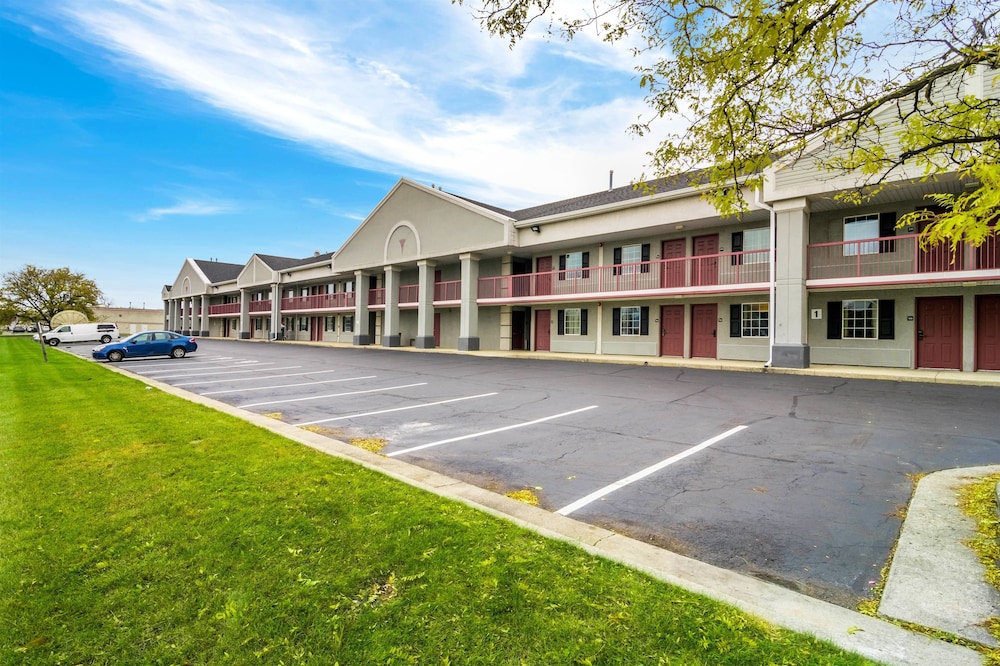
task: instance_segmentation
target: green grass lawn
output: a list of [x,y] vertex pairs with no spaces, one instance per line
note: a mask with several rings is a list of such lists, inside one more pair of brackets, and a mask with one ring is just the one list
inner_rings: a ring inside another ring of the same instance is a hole
[[28,338],[0,338],[0,664],[686,664],[860,664],[869,662],[811,638],[779,629],[724,605],[681,590],[619,565],[290,441],[239,420],[190,403],[61,352],[50,350],[47,365],[37,344]]

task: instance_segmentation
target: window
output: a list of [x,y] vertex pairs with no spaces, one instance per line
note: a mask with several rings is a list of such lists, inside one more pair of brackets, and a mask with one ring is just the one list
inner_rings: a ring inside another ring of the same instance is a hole
[[[650,244],[634,244],[615,248],[614,253],[613,262],[617,267],[614,272],[615,275],[628,274],[633,274],[637,272],[648,273],[650,269],[649,264],[640,262],[649,262],[650,258]],[[638,268],[635,264],[639,264]]]
[[575,252],[559,256],[559,280],[578,278],[585,278],[589,277],[589,271],[577,269],[584,269],[589,267],[589,252]]
[[308,325],[310,320],[306,317],[298,317],[299,325],[299,331],[309,331]]
[[842,302],[842,339],[875,339],[877,335],[877,322],[878,300],[851,300]]
[[324,331],[331,332],[335,331],[336,316],[328,316],[324,318]]
[[872,339],[889,340],[894,339],[895,316],[894,299],[857,299],[851,300],[829,302],[827,309],[827,338],[861,340]]
[[[742,259],[744,264],[751,264],[766,263],[770,260],[767,252],[753,252],[760,250],[768,250],[770,245],[769,240],[769,228],[762,228],[760,229],[753,229],[742,232],[742,252],[752,252],[752,254],[743,255]],[[733,252],[737,251],[734,245]]]
[[557,333],[560,335],[587,335],[588,323],[588,309],[574,308],[573,309],[557,310]]
[[730,337],[769,337],[769,303],[742,303],[730,305]]
[[613,335],[618,336],[629,336],[648,335],[649,311],[649,307],[627,306],[629,307],[613,308],[612,317]]
[[260,331],[262,330],[262,325],[263,319],[261,318],[256,318],[254,319],[255,325],[255,330]]
[[880,216],[876,213],[844,218],[844,256],[850,256],[876,254],[880,252],[880,247],[877,240],[861,243],[852,243],[848,242],[871,239],[877,239],[880,235],[881,227]]
[[353,333],[354,329],[354,317],[351,315],[344,315],[342,319],[342,331],[346,333]]

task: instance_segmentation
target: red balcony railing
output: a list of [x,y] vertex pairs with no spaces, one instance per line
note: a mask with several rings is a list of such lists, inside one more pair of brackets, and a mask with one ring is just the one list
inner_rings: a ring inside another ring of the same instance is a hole
[[232,303],[216,305],[209,305],[209,315],[220,315],[235,314],[239,315],[241,311],[241,305],[238,303]]
[[[890,281],[906,281],[905,276],[911,276],[918,281],[935,280],[930,274],[964,273],[963,278],[976,279],[967,272],[1000,270],[999,240],[994,236],[978,247],[962,243],[956,245],[944,244],[921,248],[918,234],[860,240],[813,244],[808,247],[808,279],[813,280],[855,278],[887,278],[893,276],[904,276]],[[948,280],[948,276],[943,275],[936,279]],[[996,276],[983,276],[992,279]]]
[[436,282],[434,286],[434,301],[459,301],[461,298],[461,280],[448,281]]
[[250,302],[249,307],[249,311],[252,313],[270,313],[272,300],[268,299],[266,300],[255,300]]
[[374,306],[385,305],[385,288],[373,288],[368,290],[368,306]]
[[353,308],[355,303],[355,292],[341,292],[293,297],[281,298],[281,311],[310,310],[329,310],[349,308]]
[[399,288],[399,304],[413,304],[418,303],[419,295],[419,285],[414,284],[412,285],[401,285]]
[[478,298],[483,300],[498,299],[512,300],[550,296],[555,297],[574,295],[667,291],[680,292],[705,287],[716,287],[710,291],[719,291],[718,287],[768,284],[770,279],[769,249],[743,252],[714,254],[702,256],[527,274],[481,278],[478,285]]

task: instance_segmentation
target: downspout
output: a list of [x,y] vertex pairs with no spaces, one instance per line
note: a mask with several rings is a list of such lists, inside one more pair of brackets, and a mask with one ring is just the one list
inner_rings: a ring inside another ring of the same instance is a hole
[[776,213],[773,207],[763,202],[761,198],[761,188],[754,190],[756,205],[769,211],[770,215],[769,230],[769,258],[770,262],[769,307],[769,356],[764,368],[770,368],[773,361],[773,353],[775,329],[776,270]]

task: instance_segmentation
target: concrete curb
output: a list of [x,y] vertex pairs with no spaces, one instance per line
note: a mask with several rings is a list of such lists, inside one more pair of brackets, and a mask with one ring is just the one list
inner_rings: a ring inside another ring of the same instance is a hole
[[1000,610],[1000,593],[985,581],[985,570],[972,550],[963,544],[977,533],[975,521],[964,514],[958,506],[957,493],[961,487],[989,475],[1000,473],[1000,466],[983,466],[969,468],[946,470],[928,475],[920,480],[908,509],[879,608],[879,614],[919,625],[939,629],[988,646],[997,647],[998,642],[983,624]]
[[888,622],[874,618],[747,576],[709,565],[603,529],[546,511],[426,469],[396,459],[378,455],[336,440],[208,398],[187,392],[149,378],[139,377],[111,365],[104,365],[107,369],[186,400],[228,414],[325,453],[349,460],[403,482],[510,521],[544,536],[574,544],[593,554],[616,561],[688,590],[737,607],[775,625],[811,635],[871,659],[895,666],[914,666],[932,664],[948,664],[952,666],[982,665],[982,656],[972,649],[948,643],[908,631]]

